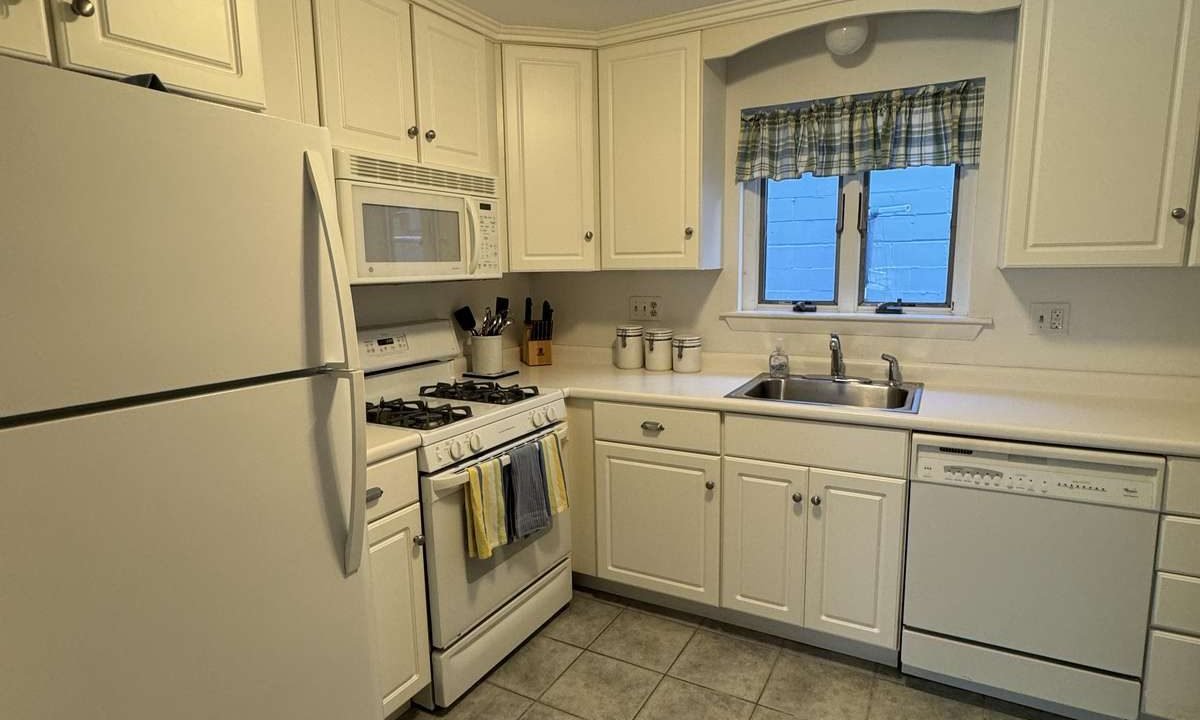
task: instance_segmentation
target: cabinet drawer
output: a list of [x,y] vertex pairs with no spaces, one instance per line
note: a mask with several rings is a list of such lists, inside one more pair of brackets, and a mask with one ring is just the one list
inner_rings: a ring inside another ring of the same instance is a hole
[[1196,635],[1200,635],[1200,578],[1159,572],[1157,576],[1154,609],[1151,623],[1157,627]]
[[371,522],[401,508],[419,501],[419,492],[416,456],[415,452],[410,452],[369,466],[367,472],[367,481],[368,493],[375,488],[379,488],[383,493],[377,501],[367,503],[367,522]]
[[1167,720],[1193,720],[1200,716],[1200,687],[1195,680],[1200,674],[1200,639],[1158,631],[1151,631],[1149,643],[1143,697],[1143,713]]
[[725,420],[725,455],[781,462],[797,465],[850,471],[901,478],[906,476],[909,436],[908,431],[789,419],[727,414]]
[[720,417],[716,412],[652,406],[598,402],[594,406],[594,435],[597,440],[608,440],[632,444],[695,451],[715,455],[721,453],[721,440]]
[[1200,519],[1169,516],[1163,516],[1161,526],[1158,565],[1159,570],[1200,577]]
[[1200,460],[1187,458],[1169,458],[1167,466],[1167,476],[1164,497],[1164,512],[1200,516]]

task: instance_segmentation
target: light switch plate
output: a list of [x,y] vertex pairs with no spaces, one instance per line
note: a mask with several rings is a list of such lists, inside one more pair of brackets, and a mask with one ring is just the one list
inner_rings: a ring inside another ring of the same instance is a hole
[[1070,307],[1068,303],[1056,302],[1052,303],[1031,303],[1030,307],[1031,313],[1031,330],[1032,334],[1055,335],[1067,335],[1069,331],[1069,311]]
[[631,296],[629,299],[629,316],[631,320],[657,321],[661,318],[662,306],[662,300],[661,296]]

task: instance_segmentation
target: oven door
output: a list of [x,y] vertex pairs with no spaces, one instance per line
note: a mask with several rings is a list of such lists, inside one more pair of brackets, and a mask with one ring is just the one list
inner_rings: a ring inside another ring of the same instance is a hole
[[562,423],[438,473],[421,477],[422,514],[424,523],[432,644],[436,649],[446,649],[470,629],[489,616],[559,563],[571,552],[570,510],[552,516],[551,527],[535,536],[495,549],[490,559],[469,558],[466,549],[466,525],[464,485],[467,481],[466,468],[485,459],[504,454],[511,448],[556,432],[561,442],[567,439],[567,424]]
[[349,263],[354,270],[353,282],[362,284],[461,279],[471,275],[476,232],[471,205],[465,197],[413,191],[342,180],[337,182],[341,217],[347,231]]

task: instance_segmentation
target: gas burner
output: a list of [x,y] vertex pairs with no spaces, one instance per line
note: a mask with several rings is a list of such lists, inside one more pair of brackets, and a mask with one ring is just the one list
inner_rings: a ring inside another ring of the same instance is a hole
[[420,387],[420,395],[424,397],[504,405],[521,401],[539,394],[536,386],[522,386],[516,385],[502,386],[495,382],[467,380],[450,383],[440,382],[435,385]]
[[445,405],[429,406],[425,401],[385,400],[381,399],[378,404],[368,403],[366,409],[368,422],[419,430],[429,430],[469,418],[472,414],[470,407]]

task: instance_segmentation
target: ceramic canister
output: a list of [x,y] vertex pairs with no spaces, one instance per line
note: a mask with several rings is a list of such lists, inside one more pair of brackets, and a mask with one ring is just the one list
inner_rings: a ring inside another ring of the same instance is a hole
[[644,365],[647,370],[662,371],[672,370],[671,352],[672,354],[671,342],[673,335],[672,329],[648,329],[644,331],[643,343],[644,347]]

